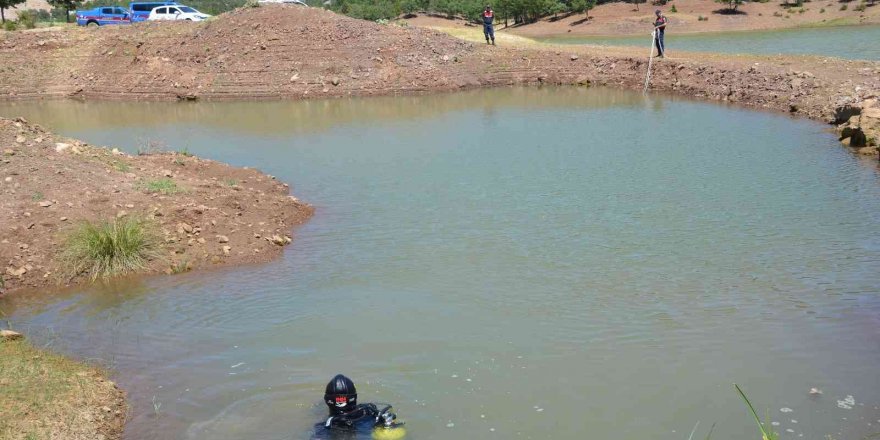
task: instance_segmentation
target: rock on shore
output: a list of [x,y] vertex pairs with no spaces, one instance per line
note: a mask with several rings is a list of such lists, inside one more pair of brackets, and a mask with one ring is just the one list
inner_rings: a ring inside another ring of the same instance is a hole
[[878,142],[880,142],[880,102],[876,97],[858,102],[841,106],[836,116],[837,127],[841,142],[845,145],[857,150],[859,154],[878,156]]

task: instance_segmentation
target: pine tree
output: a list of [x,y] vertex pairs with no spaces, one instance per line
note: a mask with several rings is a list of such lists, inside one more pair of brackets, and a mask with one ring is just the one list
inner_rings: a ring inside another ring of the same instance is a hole
[[66,12],[66,21],[70,23],[70,11],[75,10],[80,6],[81,2],[80,0],[49,0],[49,3],[54,7],[59,8],[63,8]]
[[19,4],[24,3],[25,0],[0,0],[0,22],[5,23],[5,9],[11,8],[15,8],[15,5]]

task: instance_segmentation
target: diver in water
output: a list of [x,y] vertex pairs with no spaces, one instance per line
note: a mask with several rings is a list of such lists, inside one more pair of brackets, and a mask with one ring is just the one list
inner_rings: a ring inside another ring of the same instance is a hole
[[316,425],[315,430],[316,438],[321,439],[329,438],[336,439],[376,438],[395,439],[401,438],[406,434],[392,409],[391,405],[380,404],[382,408],[373,403],[358,404],[356,387],[352,380],[342,374],[338,374],[327,384],[324,397],[324,401],[329,409],[329,416],[324,423]]

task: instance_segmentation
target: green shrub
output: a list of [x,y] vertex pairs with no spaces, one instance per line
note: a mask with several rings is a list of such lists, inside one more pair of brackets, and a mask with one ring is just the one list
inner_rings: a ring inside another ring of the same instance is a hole
[[160,240],[153,224],[146,220],[125,217],[99,223],[83,222],[73,228],[65,237],[59,259],[67,275],[71,278],[83,274],[94,280],[100,277],[105,278],[134,272],[146,269],[150,260],[160,257]]
[[192,268],[191,264],[185,259],[178,262],[173,262],[168,270],[169,274],[180,274],[185,273],[191,270]]
[[698,21],[708,21],[708,17],[705,17],[701,15],[698,16]]
[[847,4],[842,4],[844,5],[841,5],[839,10],[842,11],[843,11],[847,10],[848,6]]
[[14,31],[18,28],[15,22],[10,20],[3,23],[3,26],[6,31]]
[[246,7],[251,8],[255,8],[260,7],[260,4],[258,0],[247,0],[244,5]]
[[819,12],[820,13],[825,13],[825,9],[823,8],[821,8]]
[[37,15],[34,11],[30,10],[23,11],[19,11],[17,21],[19,27],[22,27],[26,29],[33,29],[36,27],[37,19]]
[[678,12],[676,7],[677,6],[673,5],[672,6],[669,10],[670,13],[676,13]]

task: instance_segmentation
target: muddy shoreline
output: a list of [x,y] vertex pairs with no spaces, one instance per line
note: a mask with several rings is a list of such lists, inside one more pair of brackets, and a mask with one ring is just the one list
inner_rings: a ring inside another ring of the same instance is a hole
[[[137,101],[303,99],[420,94],[512,85],[602,85],[642,91],[648,62],[641,48],[533,45],[504,45],[493,47],[462,40],[433,29],[381,24],[348,18],[322,9],[270,6],[232,11],[204,24],[150,23],[127,27],[63,30],[56,32],[8,33],[0,42],[0,100],[58,99],[63,98]],[[849,123],[843,114],[880,94],[880,63],[813,56],[739,56],[678,52],[653,64],[650,89],[694,98],[730,102],[749,107],[775,110],[834,124]],[[865,137],[876,141],[876,133]],[[328,37],[316,40],[314,34]]]

